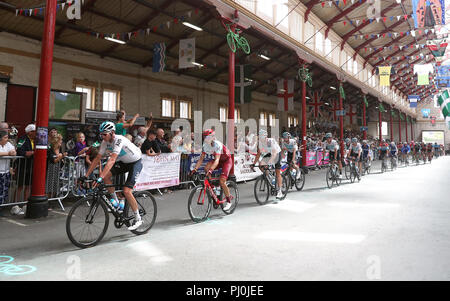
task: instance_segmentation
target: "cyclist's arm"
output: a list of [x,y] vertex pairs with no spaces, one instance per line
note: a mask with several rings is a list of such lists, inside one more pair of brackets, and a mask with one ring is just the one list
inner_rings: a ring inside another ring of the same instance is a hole
[[102,171],[99,176],[99,177],[103,179],[105,175],[109,172],[114,165],[118,156],[118,154],[114,153],[112,153],[109,158],[107,163]]
[[205,157],[205,153],[202,152],[202,153],[194,169],[196,172],[198,169],[201,165]]
[[217,167],[219,163],[220,157],[221,155],[217,153],[215,154],[215,158],[213,163],[210,168],[211,171],[215,170]]
[[261,150],[258,150],[254,160],[253,165],[257,165],[255,164],[257,163],[259,159],[261,154],[260,151]]

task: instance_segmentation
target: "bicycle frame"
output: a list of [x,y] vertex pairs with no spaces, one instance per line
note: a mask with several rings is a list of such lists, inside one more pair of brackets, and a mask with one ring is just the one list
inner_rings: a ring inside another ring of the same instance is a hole
[[[199,195],[197,202],[197,204],[200,204],[200,198],[202,197],[201,205],[202,204],[203,206],[207,190],[211,193],[210,194],[214,200],[217,205],[223,204],[227,201],[225,199],[221,201],[218,199],[216,194],[213,190],[213,187],[218,187],[216,186],[212,186],[208,178],[206,178],[205,177],[203,186],[204,186],[203,192]],[[218,180],[216,179],[210,179],[213,180]]]

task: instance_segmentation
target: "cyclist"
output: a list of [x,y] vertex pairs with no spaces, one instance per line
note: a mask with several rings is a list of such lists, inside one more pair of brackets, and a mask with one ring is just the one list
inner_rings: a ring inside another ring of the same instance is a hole
[[331,133],[327,133],[325,136],[326,139],[324,145],[324,149],[329,151],[329,162],[337,161],[338,162],[339,170],[339,179],[342,179],[342,165],[341,156],[339,150],[339,143],[335,140],[333,138]]
[[[367,140],[363,140],[363,144],[361,148],[362,148],[362,160],[364,163],[367,159],[368,165],[369,167],[370,165],[371,159],[372,159],[370,155],[370,147],[367,142]],[[364,169],[359,169],[362,170]]]
[[229,174],[233,166],[233,161],[229,149],[222,143],[215,138],[215,132],[211,129],[209,129],[204,131],[202,136],[204,141],[202,149],[202,153],[195,167],[191,173],[195,173],[201,165],[206,155],[210,155],[214,156],[214,159],[206,164],[205,169],[207,176],[211,175],[214,170],[222,168],[222,171],[219,180],[220,185],[225,195],[227,203],[223,207],[224,210],[229,210],[232,205],[233,196],[232,196],[228,187],[226,184]]
[[278,189],[276,199],[283,199],[283,194],[281,189],[282,185],[281,166],[281,149],[277,141],[273,138],[267,138],[268,134],[266,130],[262,129],[259,131],[258,142],[258,150],[253,163],[254,166],[262,154],[262,159],[266,158],[270,160],[266,164],[275,164],[276,178],[278,185]]
[[379,159],[382,160],[382,165],[383,163],[384,158],[387,153],[389,146],[384,139],[382,139],[380,145],[380,154]]
[[434,147],[434,153],[436,157],[439,157],[439,153],[440,147],[437,143],[438,142],[435,142]]
[[415,161],[419,161],[421,153],[421,147],[420,143],[414,143],[413,141],[414,145],[413,147],[414,151],[414,158],[417,160]]
[[[101,172],[94,186],[95,187],[104,181],[107,185],[113,184],[111,176],[128,173],[126,181],[123,188],[123,194],[131,207],[135,215],[131,225],[127,230],[135,230],[141,226],[143,222],[140,216],[137,202],[132,193],[138,177],[142,169],[142,165],[141,158],[142,154],[140,149],[124,136],[114,134],[116,129],[114,123],[108,121],[101,123],[99,130],[103,140],[100,146],[99,153],[92,162],[85,176],[81,180],[89,177],[95,168],[99,165],[101,158],[105,155],[109,156],[109,159]],[[123,210],[124,203],[119,203],[114,187],[109,187],[108,190],[112,197],[111,201],[115,207],[119,207],[119,211]]]
[[350,151],[349,158],[354,160],[354,164],[356,165],[356,170],[358,175],[358,179],[360,177],[359,172],[362,168],[361,156],[362,150],[361,145],[358,141],[358,139],[354,137],[354,138],[351,139]]
[[431,163],[431,161],[433,157],[433,147],[432,143],[428,143],[427,148],[427,153],[428,159]]
[[291,165],[296,171],[296,175],[297,174],[296,178],[299,179],[301,175],[298,165],[297,166],[296,162],[298,147],[297,142],[295,139],[291,139],[291,134],[288,132],[284,132],[282,136],[283,136],[282,145],[282,151],[287,151],[287,161],[291,169]]
[[408,154],[410,153],[411,149],[407,142],[404,142],[402,147],[401,150],[402,155],[403,159],[406,165],[408,162]]
[[389,146],[389,157],[394,158],[394,164],[396,167],[396,161],[398,153],[398,149],[396,145],[395,146],[395,142],[392,141]]

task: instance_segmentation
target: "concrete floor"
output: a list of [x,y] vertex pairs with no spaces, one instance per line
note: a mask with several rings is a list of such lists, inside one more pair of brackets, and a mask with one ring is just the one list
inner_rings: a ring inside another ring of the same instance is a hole
[[6,275],[0,271],[0,280],[235,280],[450,280],[450,200],[448,192],[450,173],[450,156],[435,159],[431,164],[401,168],[380,175],[379,162],[375,162],[371,175],[363,177],[360,183],[351,184],[345,180],[339,188],[326,189],[325,170],[316,171],[307,175],[304,191],[291,191],[284,201],[261,206],[256,203],[253,194],[253,182],[239,185],[240,202],[234,214],[226,217],[220,210],[214,211],[209,221],[194,225],[187,212],[187,191],[180,191],[157,197],[158,215],[156,223],[149,233],[138,237],[123,229],[118,231],[111,225],[103,241],[96,247],[83,250],[78,249],[71,244],[65,233],[65,213],[58,210],[51,211],[48,218],[28,221],[22,217],[0,217],[0,255],[13,256],[15,265],[31,265],[36,269],[27,275]]

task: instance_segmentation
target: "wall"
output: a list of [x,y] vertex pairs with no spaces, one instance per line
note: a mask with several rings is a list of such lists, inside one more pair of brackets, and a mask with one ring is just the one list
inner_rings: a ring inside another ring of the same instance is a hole
[[[168,72],[160,73],[152,73],[150,68],[143,68],[139,65],[108,58],[102,59],[96,55],[63,47],[55,46],[52,83],[52,89],[75,91],[74,79],[79,80],[93,82],[97,85],[96,93],[97,97],[96,109],[101,110],[102,106],[102,98],[101,87],[105,85],[117,86],[121,88],[121,109],[125,109],[128,115],[138,113],[142,116],[149,116],[151,111],[155,118],[161,117],[161,93],[168,93],[180,96],[186,96],[192,99],[192,117],[195,110],[201,110],[205,118],[219,118],[219,104],[228,104],[228,86],[210,83],[187,76],[173,74]],[[33,40],[5,33],[0,33],[0,65],[9,65],[15,68],[11,78],[11,84],[38,86],[40,42]],[[276,113],[276,97],[254,92],[252,104],[235,105],[240,108],[241,119],[254,118],[258,119],[260,110],[264,110]],[[280,127],[287,124],[287,114],[276,114],[283,117],[280,121]],[[296,103],[295,108],[295,115],[300,117],[300,104]],[[5,98],[0,91],[0,105]],[[0,112],[0,119],[4,117],[4,113]]]
[[[432,101],[418,101],[417,111],[418,115],[417,122],[415,126],[415,140],[423,141],[422,140],[421,132],[425,130],[437,131],[444,130],[445,147],[447,150],[450,149],[450,131],[446,125],[445,121],[441,113],[440,108],[435,106],[434,100]],[[435,116],[436,120],[435,125],[431,124],[431,118],[423,118],[421,110],[423,109],[430,109],[430,116]]]

